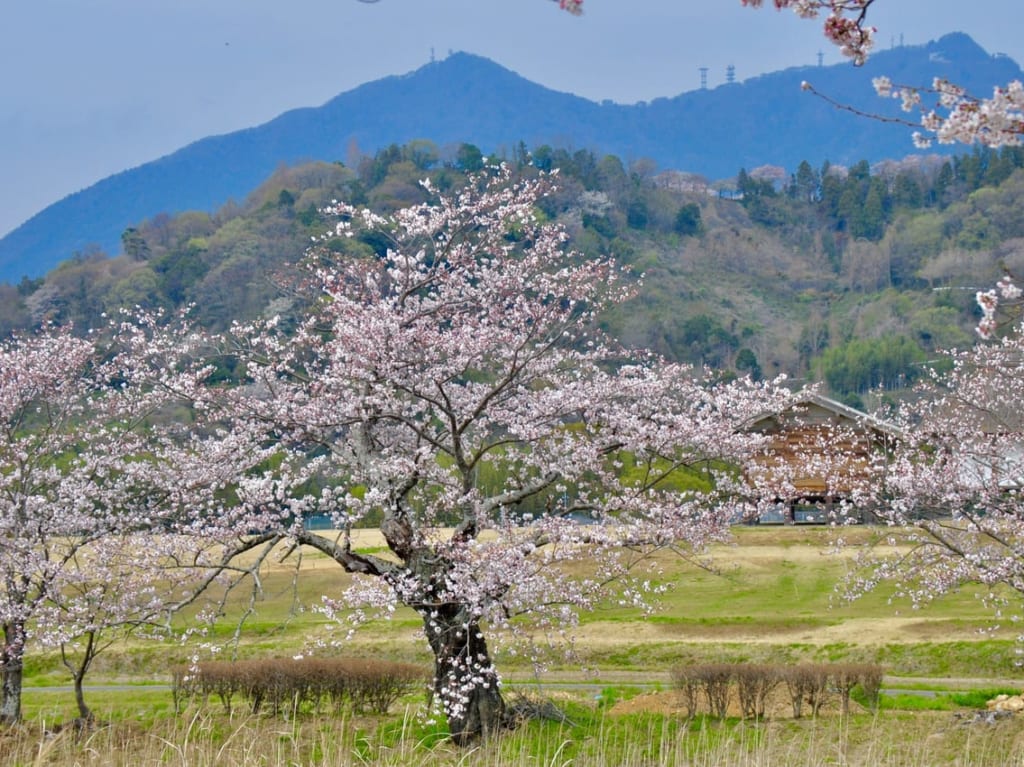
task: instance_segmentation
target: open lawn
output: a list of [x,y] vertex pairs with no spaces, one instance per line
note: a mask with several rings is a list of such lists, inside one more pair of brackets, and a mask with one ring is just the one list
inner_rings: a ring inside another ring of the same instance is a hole
[[[585,617],[576,634],[577,664],[555,655],[541,676],[500,643],[495,657],[511,691],[553,697],[567,720],[533,722],[468,754],[444,743],[438,726],[425,721],[422,696],[404,700],[385,718],[349,713],[300,712],[296,718],[223,711],[217,701],[192,705],[176,716],[169,689],[169,668],[197,651],[198,646],[136,642],[99,656],[87,695],[102,725],[84,732],[59,725],[74,718],[73,697],[57,657],[34,654],[27,669],[24,724],[0,734],[0,765],[44,764],[333,765],[564,764],[609,765],[991,765],[1024,764],[1024,715],[990,724],[965,724],[978,700],[949,698],[948,691],[967,688],[1020,689],[1016,631],[992,626],[991,613],[968,588],[918,612],[879,593],[848,603],[835,590],[853,563],[850,552],[830,554],[832,531],[825,528],[744,527],[736,530],[736,543],[713,552],[717,572],[708,572],[666,555],[655,560],[650,579],[674,584],[652,617],[615,606]],[[890,693],[877,713],[856,707],[849,717],[829,709],[816,719],[795,719],[780,705],[763,721],[686,719],[670,681],[670,669],[685,662],[743,662],[873,661],[885,667]],[[235,650],[240,657],[290,657],[335,634],[321,615],[308,609],[324,592],[335,593],[349,581],[331,561],[306,554],[297,581],[290,561],[276,565],[265,576],[264,593]],[[393,621],[372,623],[333,653],[431,664],[415,615],[400,611]],[[231,636],[238,616],[227,616],[217,631],[220,641]],[[370,550],[383,546],[376,533],[367,533],[357,544]],[[875,533],[867,528],[843,531],[845,536],[865,540]]]

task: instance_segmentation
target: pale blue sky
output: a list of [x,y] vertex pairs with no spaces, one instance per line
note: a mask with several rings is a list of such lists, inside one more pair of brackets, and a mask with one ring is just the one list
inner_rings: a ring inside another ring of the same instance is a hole
[[[739,80],[789,66],[812,64],[821,50],[828,64],[840,59],[822,38],[819,24],[799,20],[790,12],[745,10],[738,0],[585,0],[586,15],[575,19],[545,0],[383,0],[369,5],[352,0],[4,0],[0,12],[0,236],[47,205],[106,176],[166,154],[197,139],[262,123],[290,108],[317,105],[364,82],[409,71],[454,49],[481,54],[544,86],[594,99],[631,103],[694,89],[699,85],[698,67],[706,66],[711,87],[723,82],[727,65],[734,64]],[[908,44],[923,43],[952,31],[968,32],[985,48],[1024,61],[1024,4],[1019,0],[975,0],[970,4],[929,0],[878,0],[872,14],[882,48],[902,38]]]

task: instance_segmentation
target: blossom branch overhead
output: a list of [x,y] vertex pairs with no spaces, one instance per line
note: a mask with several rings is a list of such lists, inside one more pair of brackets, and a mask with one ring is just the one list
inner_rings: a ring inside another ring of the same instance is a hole
[[[930,89],[894,84],[887,76],[873,79],[874,88],[880,97],[900,99],[903,112],[920,112],[920,124],[930,136],[919,131],[912,134],[917,148],[929,148],[934,140],[942,144],[962,143],[983,145],[994,148],[1021,145],[1024,134],[1024,88],[1020,81],[1013,81],[1004,87],[995,87],[992,97],[987,99],[973,96],[963,88],[942,78],[935,78]],[[935,97],[935,104],[930,108],[924,105],[923,94]]]
[[[929,148],[935,140],[941,144],[964,143],[995,147],[1019,145],[1024,134],[1024,88],[1019,81],[1013,81],[1004,87],[996,87],[991,99],[974,96],[961,87],[942,78],[936,78],[930,87],[894,85],[888,77],[878,77],[873,82],[876,91],[881,97],[899,99],[904,113],[919,112],[919,122],[909,124],[922,129],[914,132],[913,139],[917,148]],[[866,24],[867,13],[874,0],[773,0],[777,9],[790,8],[801,18],[816,18],[823,10],[829,13],[824,26],[825,36],[856,64],[864,64],[872,47],[876,29]],[[864,114],[828,98],[804,82],[803,87],[834,105],[860,114]],[[745,6],[762,7],[763,0],[740,0]],[[902,122],[897,118],[886,118],[876,115],[864,115],[889,122]],[[935,97],[931,107],[924,104],[924,96]]]
[[[868,9],[876,0],[773,0],[776,9],[790,8],[802,19],[817,19],[823,11],[828,13],[824,26],[824,34],[832,43],[838,46],[843,55],[852,59],[855,64],[859,65],[865,62],[873,46],[876,29],[866,24]],[[763,0],[740,0],[744,6],[758,8],[763,5]]]
[[[1024,87],[1018,80],[995,88],[992,96],[987,98],[968,93],[965,89],[942,78],[936,78],[930,86],[896,85],[886,76],[874,79],[874,87],[880,96],[899,99],[904,112],[918,112],[917,122],[859,111],[826,96],[805,82],[802,87],[835,106],[880,121],[902,123],[918,129],[912,135],[917,148],[928,148],[935,142],[942,144],[978,144],[995,148],[1021,145],[1024,134]],[[789,9],[802,19],[816,19],[825,14],[823,32],[826,38],[856,65],[864,64],[872,50],[877,30],[867,23],[869,10],[876,0],[771,0],[777,10]],[[582,14],[582,0],[559,0],[560,7],[576,15]],[[764,0],[739,0],[745,7],[760,8],[765,5]],[[932,106],[926,106],[924,96],[935,98]]]
[[[776,9],[791,8],[800,18],[817,18],[823,11],[829,13],[824,25],[825,36],[839,47],[843,54],[853,59],[855,63],[860,64],[866,60],[874,42],[875,28],[866,24],[867,10],[876,0],[773,0]],[[575,15],[581,15],[583,10],[583,0],[558,0],[560,8]],[[763,6],[763,0],[741,0],[743,5],[757,8]]]

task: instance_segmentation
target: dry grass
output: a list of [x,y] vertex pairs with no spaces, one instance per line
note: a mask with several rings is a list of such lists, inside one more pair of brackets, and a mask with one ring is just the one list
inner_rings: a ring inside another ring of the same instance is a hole
[[1011,719],[992,725],[965,725],[948,713],[827,715],[811,720],[771,719],[762,723],[686,721],[679,716],[632,711],[623,713],[601,712],[570,703],[568,723],[534,722],[475,748],[459,749],[442,739],[411,710],[390,720],[301,716],[293,721],[251,716],[227,716],[208,709],[190,710],[182,718],[161,720],[145,728],[126,723],[51,732],[34,722],[0,734],[0,765],[55,765],[59,767],[147,767],[151,765],[190,767],[268,767],[373,765],[379,767],[479,765],[483,767],[525,767],[529,765],[585,765],[589,767],[826,767],[932,767],[949,763],[966,767],[1001,767],[1024,763],[1024,721]]

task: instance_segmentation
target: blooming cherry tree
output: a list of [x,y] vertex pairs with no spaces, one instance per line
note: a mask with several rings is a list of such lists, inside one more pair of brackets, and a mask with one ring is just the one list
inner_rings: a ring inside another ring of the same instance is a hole
[[99,654],[131,637],[161,640],[171,635],[170,618],[179,604],[188,600],[181,588],[200,574],[189,571],[184,579],[178,572],[169,583],[167,565],[175,560],[177,540],[147,528],[143,520],[135,520],[140,531],[128,532],[122,530],[107,533],[76,550],[65,565],[67,571],[59,589],[52,589],[34,616],[33,632],[44,646],[59,648],[61,660],[71,676],[80,722],[92,721],[93,714],[85,699],[84,682]]
[[0,628],[3,634],[0,650],[0,721],[11,723],[20,717],[22,667],[28,642],[56,646],[67,637],[67,627],[50,620],[56,601],[71,605],[73,590],[95,576],[81,565],[108,535],[145,526],[148,503],[140,477],[146,462],[131,459],[145,454],[141,431],[136,428],[148,411],[145,399],[135,400],[126,389],[108,386],[114,372],[105,366],[93,340],[73,337],[67,330],[46,329],[35,335],[11,339],[0,344]]
[[902,530],[891,542],[900,544],[894,557],[870,559],[869,575],[855,585],[857,589],[868,588],[883,579],[898,584],[900,592],[920,604],[968,583],[982,584],[989,590],[982,595],[999,606],[1006,595],[1005,586],[1024,596],[1024,518],[1021,514],[1021,493],[1024,488],[1024,419],[1021,408],[1024,355],[1024,337],[1016,331],[992,344],[981,344],[968,351],[948,353],[953,368],[947,373],[935,374],[919,388],[914,402],[903,409],[905,427],[899,448],[879,470],[885,484],[885,497],[877,512],[884,522]]
[[[318,294],[295,326],[280,319],[238,328],[219,343],[237,357],[245,385],[190,390],[198,412],[223,427],[189,443],[198,472],[209,478],[210,467],[251,455],[249,470],[234,479],[233,502],[220,508],[210,490],[198,504],[189,494],[189,470],[182,473],[180,532],[217,533],[228,543],[229,556],[284,541],[315,548],[358,577],[350,593],[328,595],[323,608],[340,618],[363,615],[348,609],[368,605],[389,613],[402,604],[418,613],[435,660],[434,695],[459,743],[496,730],[506,717],[488,635],[571,631],[579,614],[611,598],[644,604],[650,591],[636,568],[654,551],[670,547],[689,557],[726,533],[728,522],[743,510],[739,472],[718,472],[743,460],[762,443],[739,428],[755,414],[781,407],[788,396],[766,384],[705,382],[697,372],[642,354],[627,354],[597,331],[597,314],[631,292],[613,263],[568,250],[562,228],[539,220],[536,205],[551,179],[513,180],[503,167],[475,177],[464,190],[445,196],[426,186],[433,201],[385,217],[337,203],[327,211],[339,219],[331,237],[346,237],[370,228],[392,243],[381,257],[334,259],[320,252],[313,281]],[[373,522],[387,542],[387,556],[360,552],[352,545],[352,529]],[[328,512],[341,532],[326,536],[303,529],[303,515]]]

